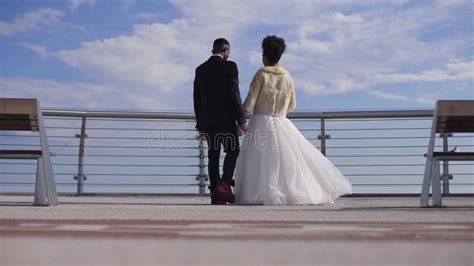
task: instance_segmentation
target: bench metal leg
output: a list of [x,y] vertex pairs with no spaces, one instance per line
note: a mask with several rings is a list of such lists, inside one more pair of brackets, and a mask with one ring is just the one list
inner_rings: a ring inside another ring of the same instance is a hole
[[58,200],[57,196],[56,185],[53,171],[52,162],[50,156],[45,127],[44,126],[44,121],[41,108],[38,102],[38,122],[39,126],[40,140],[41,148],[43,156],[42,161],[41,159],[43,169],[44,177],[43,179],[45,183],[45,187],[47,198],[48,205],[54,206],[58,204]]
[[429,199],[430,181],[432,176],[433,164],[433,155],[435,143],[436,138],[437,108],[435,107],[430,136],[426,158],[425,168],[423,180],[422,189],[420,197],[420,207],[429,207]]
[[441,185],[440,174],[440,165],[438,160],[434,160],[432,164],[432,172],[431,177],[432,189],[432,193],[433,207],[442,207]]
[[420,206],[423,207],[428,207],[429,205],[429,195],[430,185],[432,170],[432,164],[433,162],[431,158],[427,158],[425,167],[425,171],[423,180],[422,189],[420,200]]
[[44,206],[48,205],[47,191],[46,186],[46,181],[44,168],[43,164],[43,160],[40,156],[37,161],[37,168],[36,179],[35,188],[34,201],[34,205],[39,205]]

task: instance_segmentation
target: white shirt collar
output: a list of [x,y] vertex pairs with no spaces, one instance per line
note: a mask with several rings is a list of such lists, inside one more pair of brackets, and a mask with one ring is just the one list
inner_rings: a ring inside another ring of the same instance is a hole
[[218,56],[222,58],[223,59],[225,58],[220,54],[214,54],[211,56]]

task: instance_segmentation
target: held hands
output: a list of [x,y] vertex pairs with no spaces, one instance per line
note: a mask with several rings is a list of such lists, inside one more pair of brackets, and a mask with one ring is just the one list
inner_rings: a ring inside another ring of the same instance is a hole
[[237,135],[240,137],[245,134],[246,130],[247,132],[247,127],[245,123],[244,123],[240,125],[239,126],[237,129]]
[[206,133],[203,131],[199,131],[199,134],[198,139],[202,140],[206,140]]

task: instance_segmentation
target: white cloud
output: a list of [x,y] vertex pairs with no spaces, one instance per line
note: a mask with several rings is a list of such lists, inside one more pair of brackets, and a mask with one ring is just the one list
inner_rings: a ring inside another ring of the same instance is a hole
[[208,53],[209,47],[202,40],[207,37],[200,36],[201,32],[196,32],[186,20],[176,20],[168,24],[139,25],[135,27],[132,35],[113,38],[97,41],[83,43],[80,48],[73,50],[65,50],[57,52],[56,56],[70,65],[97,76],[118,81],[130,85],[151,88],[163,91],[170,91],[192,80],[194,76],[194,68],[204,55]]
[[255,51],[252,51],[248,53],[248,61],[254,66],[260,66],[262,63],[262,54]]
[[294,25],[305,19],[311,18],[324,13],[330,9],[334,9],[338,7],[350,6],[354,7],[363,6],[371,6],[383,4],[390,5],[395,5],[404,4],[405,0],[320,0],[317,1],[311,0],[287,1],[283,0],[260,0],[256,1],[252,0],[228,1],[214,0],[203,0],[199,1],[187,0],[171,0],[171,2],[181,10],[186,17],[190,17],[197,21],[209,22],[211,21],[226,25],[227,24],[233,24],[242,26],[247,25],[269,24],[274,25]]
[[378,74],[373,78],[372,84],[387,84],[391,83],[414,82],[431,82],[454,81],[460,81],[469,80],[474,78],[474,61],[456,61],[447,63],[444,68],[438,68],[427,70],[422,71],[418,73],[398,73],[382,74]]
[[160,15],[155,13],[143,12],[142,13],[136,14],[134,17],[134,19],[139,20],[153,20],[159,17]]
[[161,102],[159,98],[151,95],[138,94],[132,91],[113,86],[84,83],[71,82],[65,83],[52,80],[42,79],[34,79],[23,77],[0,77],[0,97],[11,98],[17,97],[28,98],[38,98],[43,107],[87,108],[104,109],[169,109],[170,105]]
[[415,102],[422,104],[428,105],[432,105],[433,106],[436,101],[442,98],[443,98],[443,96],[442,94],[438,92],[433,92],[435,93],[424,94],[417,96],[414,99]]
[[80,6],[87,4],[91,7],[92,7],[96,4],[96,0],[69,0],[69,6],[72,12],[73,11],[77,10]]
[[[427,40],[423,35],[426,31],[436,29],[440,24],[447,25],[453,17],[453,11],[445,9],[438,5],[413,7],[409,9],[396,10],[387,6],[383,8],[363,10],[359,13],[345,14],[337,11],[331,14],[317,14],[297,25],[293,38],[288,38],[288,52],[283,57],[282,65],[286,62],[284,58],[290,56],[290,63],[298,59],[300,67],[296,64],[289,64],[288,68],[296,76],[296,85],[310,95],[340,93],[352,90],[370,89],[373,85],[417,81],[460,81],[472,79],[472,63],[463,59],[453,62],[451,58],[463,58],[459,55],[468,53],[469,37],[460,35],[456,38],[446,38]],[[426,71],[422,68],[431,68]]]
[[[313,1],[303,1],[298,5],[286,1],[282,1],[275,4],[271,1],[244,1],[235,3],[230,1],[212,1],[202,2],[178,0],[172,2],[184,13],[184,18],[174,20],[167,24],[159,23],[135,26],[134,31],[130,34],[107,39],[83,43],[79,48],[72,50],[64,50],[57,52],[56,56],[71,66],[91,74],[136,86],[144,86],[168,92],[191,82],[194,75],[194,68],[210,54],[210,42],[215,38],[224,36],[237,45],[233,49],[233,58],[239,58],[239,52],[244,48],[238,45],[249,37],[244,34],[248,27],[253,27],[261,23],[282,25],[286,27],[286,23],[293,23],[294,16],[280,17],[279,21],[274,19],[284,10],[309,17],[314,15],[314,10],[319,10],[325,6],[332,5],[331,1],[323,2],[319,5],[315,5]],[[321,44],[321,50],[326,49]],[[233,16],[236,12],[240,16]],[[314,45],[319,45],[314,41]]]
[[[431,83],[424,87],[441,87],[438,85],[432,85],[435,84],[445,82],[466,82],[468,87],[454,88],[449,88],[450,92],[462,90],[466,89],[472,91],[473,87],[474,73],[474,60],[470,61],[454,61],[447,63],[444,67],[425,70],[415,73],[401,73],[379,74],[374,77],[370,82],[371,86],[391,84],[400,84],[399,93],[389,93],[373,89],[367,91],[368,93],[380,98],[392,100],[399,100],[415,102],[419,104],[428,105],[433,105],[437,100],[451,96],[446,92],[449,91],[445,88],[440,91],[435,89],[426,88],[420,91],[409,89],[402,89],[406,86],[411,89],[412,86],[406,84],[421,83]],[[471,98],[473,95],[471,92]]]
[[472,5],[472,1],[470,0],[437,0],[437,2],[440,6],[445,7],[460,5]]
[[14,22],[10,22],[0,21],[0,34],[6,37],[9,37],[19,32],[25,32],[35,30],[41,27],[47,27],[59,23],[60,19],[64,14],[60,11],[56,9],[46,8],[42,8],[35,11],[26,13],[20,17],[16,18]]
[[379,91],[373,90],[369,92],[369,93],[377,97],[385,99],[394,100],[407,100],[408,98],[408,97],[398,94],[393,93],[389,93],[381,91]]
[[48,52],[46,47],[30,43],[25,43],[21,42],[17,44],[22,47],[32,51],[36,53],[39,57],[43,59],[47,57],[48,56]]
[[[470,45],[469,37],[459,35],[455,38],[437,38],[427,40],[422,34],[435,29],[440,25],[448,25],[455,16],[452,9],[445,8],[446,2],[405,6],[406,0],[383,1],[354,1],[350,0],[330,1],[301,0],[296,4],[291,1],[202,1],[172,0],[173,4],[182,12],[183,17],[170,22],[136,26],[130,34],[83,43],[77,49],[57,51],[54,55],[71,66],[98,77],[140,88],[144,87],[167,92],[190,85],[194,75],[194,68],[206,58],[210,51],[210,43],[214,38],[224,36],[232,42],[232,58],[240,64],[244,60],[252,66],[256,67],[261,65],[260,39],[268,34],[282,35],[287,41],[288,49],[280,64],[287,67],[295,77],[297,87],[310,95],[341,93],[353,90],[367,90],[376,85],[416,81],[434,81],[439,82],[472,79],[472,74],[468,69],[473,64],[462,56]],[[151,14],[145,12],[143,19],[152,18]],[[255,36],[258,31],[262,36]]]

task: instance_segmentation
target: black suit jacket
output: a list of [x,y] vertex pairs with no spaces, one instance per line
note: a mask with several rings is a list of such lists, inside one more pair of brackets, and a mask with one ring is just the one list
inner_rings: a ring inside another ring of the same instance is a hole
[[194,109],[197,123],[196,127],[199,131],[210,132],[223,132],[231,130],[235,130],[237,126],[245,122],[239,90],[238,71],[236,63],[231,61],[227,61],[218,56],[211,56],[208,60],[196,68],[194,84]]

